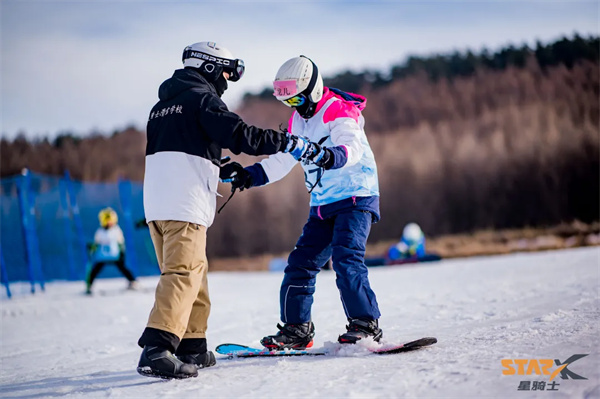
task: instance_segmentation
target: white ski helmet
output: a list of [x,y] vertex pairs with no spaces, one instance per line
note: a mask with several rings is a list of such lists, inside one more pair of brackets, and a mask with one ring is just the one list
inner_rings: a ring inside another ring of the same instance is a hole
[[411,243],[416,243],[422,240],[424,236],[424,235],[419,225],[415,223],[410,223],[405,226],[403,231],[403,235],[402,235],[405,241],[407,241]]
[[215,79],[224,72],[228,72],[230,75],[229,80],[234,82],[239,80],[244,74],[245,68],[243,60],[234,58],[232,54],[228,49],[219,46],[214,42],[198,42],[186,47],[183,52],[182,59],[184,67],[190,67],[202,69],[207,74],[215,76]]
[[274,90],[274,96],[280,101],[289,106],[294,106],[284,101],[300,94],[304,94],[311,103],[318,103],[321,99],[323,95],[323,81],[321,75],[313,61],[303,55],[293,58],[285,62],[279,69],[273,82]]

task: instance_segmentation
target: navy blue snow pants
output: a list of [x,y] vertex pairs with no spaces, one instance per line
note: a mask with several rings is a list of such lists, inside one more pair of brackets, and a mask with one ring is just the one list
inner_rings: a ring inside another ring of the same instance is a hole
[[332,266],[336,274],[336,283],[339,290],[346,317],[374,320],[379,318],[380,314],[375,295],[370,286],[368,279],[368,270],[364,263],[366,244],[372,221],[372,214],[367,211],[351,209],[323,219],[311,216],[305,225],[295,248],[290,254],[280,292],[281,319],[284,323],[295,324],[311,321],[311,308],[315,290],[316,276],[330,257],[332,257]]

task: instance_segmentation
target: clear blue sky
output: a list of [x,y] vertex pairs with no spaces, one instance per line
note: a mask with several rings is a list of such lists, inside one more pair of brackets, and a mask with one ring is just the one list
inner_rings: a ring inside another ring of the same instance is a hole
[[234,110],[245,92],[261,90],[269,85],[279,66],[289,58],[302,54],[312,57],[326,77],[347,69],[358,71],[368,68],[386,71],[391,65],[403,62],[407,55],[470,49],[477,51],[485,47],[494,50],[508,44],[534,44],[537,39],[547,43],[564,35],[599,35],[599,1],[395,1],[189,1],[16,1],[4,0],[0,3],[1,65],[1,133],[12,140],[20,130],[30,137],[54,136],[61,131],[73,131],[78,134],[86,134],[95,129],[106,133],[133,124],[144,129],[150,107],[157,101],[157,87],[177,69],[181,67],[181,52],[186,45],[200,41],[214,41],[228,48],[247,65],[246,75],[238,83],[232,83],[222,99]]

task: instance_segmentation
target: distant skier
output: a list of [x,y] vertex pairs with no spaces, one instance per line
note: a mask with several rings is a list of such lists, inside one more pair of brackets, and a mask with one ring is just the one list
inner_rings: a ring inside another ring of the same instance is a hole
[[[383,335],[378,325],[380,314],[375,294],[369,284],[367,268],[364,263],[366,244],[372,223],[379,220],[379,195],[377,171],[374,156],[364,131],[364,119],[361,112],[366,106],[366,97],[323,86],[323,81],[316,65],[308,57],[301,56],[290,59],[281,66],[274,81],[274,96],[295,111],[288,123],[288,132],[319,144],[316,155],[302,163],[307,188],[311,194],[309,218],[294,249],[289,256],[280,292],[281,325],[277,334],[264,337],[261,342],[266,348],[275,349],[312,347],[315,330],[310,316],[317,274],[331,256],[344,310],[349,322],[344,333],[337,338],[340,343],[354,343],[369,336],[378,342]],[[275,182],[286,176],[297,163],[294,158],[286,154],[277,154],[246,168],[236,163],[224,166],[221,171],[221,179],[232,182],[233,187],[243,189]]]
[[92,263],[87,273],[86,280],[86,294],[91,295],[93,282],[97,276],[106,264],[114,263],[129,282],[128,289],[136,289],[136,280],[133,274],[125,265],[125,250],[123,233],[117,223],[118,219],[117,213],[112,208],[108,207],[101,210],[98,215],[100,227],[96,231],[93,244],[90,247],[90,252],[92,256]]
[[387,256],[389,260],[394,260],[412,258],[420,258],[425,256],[425,237],[419,225],[415,223],[409,223],[404,227],[401,239],[398,243],[389,248]]
[[166,378],[187,378],[197,376],[199,368],[215,365],[214,353],[207,351],[206,331],[211,305],[208,289],[206,247],[207,231],[214,219],[222,149],[227,148],[235,154],[265,155],[288,151],[293,159],[299,159],[313,153],[316,147],[307,141],[283,132],[248,125],[236,114],[230,111],[220,98],[228,87],[228,81],[235,82],[241,78],[245,70],[243,61],[233,57],[230,51],[212,42],[199,42],[184,48],[182,59],[184,68],[176,70],[172,77],[163,82],[159,89],[159,99],[150,112],[147,128],[147,139],[143,193],[145,214],[161,272],[155,295],[155,301],[146,326],[137,343],[143,350],[136,370],[142,375]]

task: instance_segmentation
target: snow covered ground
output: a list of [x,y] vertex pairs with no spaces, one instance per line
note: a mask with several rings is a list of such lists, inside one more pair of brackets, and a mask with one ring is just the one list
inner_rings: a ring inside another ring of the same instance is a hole
[[[198,379],[165,381],[139,376],[135,370],[140,352],[136,344],[153,302],[152,289],[158,278],[141,279],[145,291],[124,293],[125,279],[101,279],[94,288],[105,291],[105,295],[83,296],[83,283],[49,283],[44,294],[26,295],[26,286],[13,286],[15,298],[1,298],[0,398],[40,398],[66,396],[77,398],[107,397],[144,398],[243,398],[296,397],[349,398],[442,397],[555,398],[600,397],[600,316],[599,281],[600,247],[561,251],[451,260],[428,264],[370,269],[370,278],[383,314],[380,323],[387,341],[404,341],[426,336],[437,336],[439,343],[424,350],[388,356],[366,355],[361,351],[343,357],[235,359],[219,358],[216,367],[201,370]],[[282,274],[265,272],[243,273],[212,272],[209,276],[213,308],[210,320],[209,347],[226,342],[256,345],[261,337],[275,332],[278,319],[278,290]],[[589,354],[568,367],[588,380],[555,379],[557,391],[517,391],[520,381],[548,381],[548,376],[502,374],[501,359],[558,359],[562,362],[574,354]],[[323,271],[318,279],[313,315],[317,331],[315,348],[334,341],[344,329],[345,320],[332,272]]]

